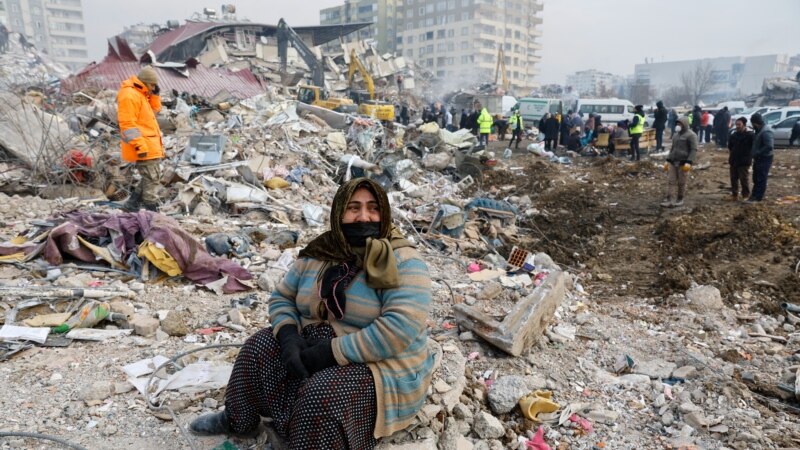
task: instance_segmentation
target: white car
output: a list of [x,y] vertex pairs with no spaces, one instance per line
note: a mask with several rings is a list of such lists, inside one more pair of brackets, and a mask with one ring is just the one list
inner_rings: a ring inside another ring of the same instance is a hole
[[800,115],[800,107],[785,107],[762,114],[765,124],[774,125],[780,122],[789,117]]
[[746,118],[749,124],[752,115],[758,113],[762,115],[762,116],[768,112],[778,109],[780,108],[776,107],[764,106],[766,107],[756,107],[747,109],[738,114],[732,115],[732,123],[736,121],[738,118],[742,117]]
[[774,137],[774,147],[789,147],[790,145],[789,140],[791,136],[792,129],[796,123],[800,120],[800,115],[794,115],[783,120],[772,126]]

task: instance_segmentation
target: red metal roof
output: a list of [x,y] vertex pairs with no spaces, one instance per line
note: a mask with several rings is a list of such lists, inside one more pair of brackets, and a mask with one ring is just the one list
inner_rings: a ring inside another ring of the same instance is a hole
[[228,25],[230,24],[218,22],[195,22],[187,21],[184,25],[158,36],[147,49],[152,51],[155,55],[159,55],[164,50],[178,43],[195,36],[211,28]]
[[[187,67],[183,70],[189,73],[188,77],[183,76],[175,70],[155,67],[158,74],[160,87],[163,91],[168,92],[173,89],[208,98],[212,97],[223,90],[227,90],[233,96],[239,99],[249,98],[264,93],[265,89],[249,69],[245,69],[235,72],[226,69],[208,68],[197,63],[196,67]],[[102,62],[90,64],[78,73],[66,79],[61,81],[61,91],[65,93],[73,93],[89,87],[113,89],[119,89],[121,82],[138,73],[143,65],[134,61],[121,61],[107,57]]]

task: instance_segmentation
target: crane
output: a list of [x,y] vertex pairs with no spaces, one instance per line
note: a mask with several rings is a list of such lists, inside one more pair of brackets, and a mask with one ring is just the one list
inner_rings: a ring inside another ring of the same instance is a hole
[[507,93],[509,89],[509,81],[506,74],[507,71],[505,63],[504,51],[501,43],[499,47],[498,52],[496,68],[495,77],[495,84],[497,84],[499,76],[502,74],[502,87]]

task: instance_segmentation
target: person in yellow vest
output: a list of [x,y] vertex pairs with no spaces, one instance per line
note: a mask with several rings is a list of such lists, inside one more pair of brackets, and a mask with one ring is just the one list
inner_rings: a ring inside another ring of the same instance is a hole
[[118,108],[118,121],[121,138],[121,156],[124,161],[134,163],[141,178],[140,184],[134,189],[130,189],[131,194],[122,208],[128,211],[136,211],[141,207],[153,211],[157,210],[159,202],[157,194],[160,177],[160,162],[164,155],[161,131],[155,116],[161,108],[157,73],[153,67],[145,66],[138,74],[122,82],[117,96]]
[[644,123],[645,119],[642,105],[635,105],[634,117],[629,128],[629,135],[631,139],[630,145],[631,149],[630,161],[639,161],[640,157],[639,140],[644,130]]
[[493,118],[486,108],[482,107],[478,103],[476,109],[481,109],[481,113],[478,117],[477,121],[479,128],[479,144],[482,144],[486,147],[488,147],[489,137],[494,120]]
[[509,122],[511,126],[512,132],[512,136],[508,145],[510,148],[516,137],[516,144],[515,148],[518,148],[524,128],[523,120],[519,112],[519,108],[513,112]]

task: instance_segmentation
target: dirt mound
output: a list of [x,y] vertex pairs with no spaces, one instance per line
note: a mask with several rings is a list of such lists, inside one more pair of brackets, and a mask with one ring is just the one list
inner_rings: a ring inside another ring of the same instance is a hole
[[589,257],[596,256],[604,240],[602,234],[611,217],[607,207],[600,202],[596,194],[587,189],[570,186],[543,193],[536,202],[536,207],[547,212],[522,221],[520,226],[533,229],[532,235],[537,246],[536,248],[546,252],[558,262],[565,263],[584,261]]
[[663,171],[663,167],[658,163],[651,161],[638,161],[632,164],[624,160],[610,156],[598,158],[591,165],[601,170],[595,174],[601,178],[605,178],[618,179],[622,177],[640,178],[643,177],[651,177]]
[[698,208],[691,216],[681,216],[661,222],[655,232],[663,239],[665,252],[674,256],[701,254],[705,257],[722,258],[733,258],[750,255],[756,252],[767,250],[778,250],[786,247],[791,248],[796,245],[800,245],[800,233],[784,219],[775,213],[765,208],[755,207],[749,207],[738,210],[724,210],[705,208]]
[[551,186],[554,176],[558,173],[558,169],[548,162],[540,160],[534,160],[524,165],[523,172],[518,172],[502,169],[496,170],[484,171],[483,178],[483,189],[487,190],[492,187],[498,187],[506,185],[514,185],[518,194],[534,195],[547,189]]
[[[779,264],[782,260],[781,255],[789,256],[800,251],[800,232],[782,217],[771,210],[760,206],[750,206],[740,209],[716,208],[699,208],[691,215],[675,217],[663,221],[656,226],[655,233],[661,240],[661,259],[664,265],[659,274],[658,285],[665,293],[681,292],[689,288],[692,281],[699,283],[712,283],[717,286],[725,298],[752,285],[754,273],[767,272],[764,263]],[[778,283],[784,296],[795,300],[800,298],[800,281],[792,274]]]

